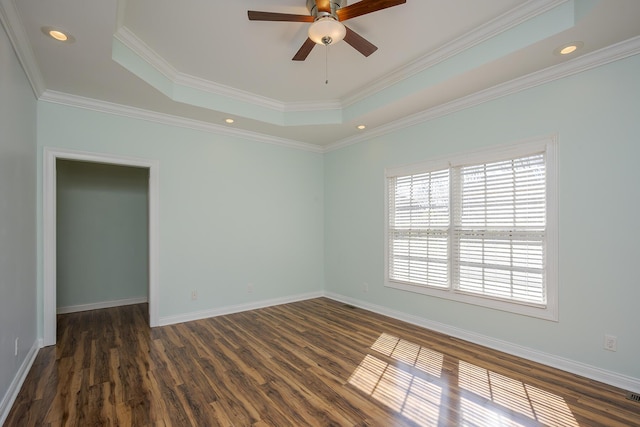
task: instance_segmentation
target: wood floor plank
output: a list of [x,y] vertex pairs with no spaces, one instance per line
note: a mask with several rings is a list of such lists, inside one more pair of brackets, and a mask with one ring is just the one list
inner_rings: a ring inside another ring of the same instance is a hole
[[585,426],[640,426],[640,403],[625,399],[624,391],[587,379],[328,299],[321,298],[151,329],[147,325],[148,311],[146,303],[57,316],[58,344],[40,351],[5,422],[5,426],[258,426],[424,426],[491,425],[580,427]]

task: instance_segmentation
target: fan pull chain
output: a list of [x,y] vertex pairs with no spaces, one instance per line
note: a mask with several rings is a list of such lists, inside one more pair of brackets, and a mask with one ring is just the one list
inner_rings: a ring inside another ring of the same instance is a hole
[[325,47],[325,75],[326,81],[325,79],[325,84],[328,84],[328,58],[329,48],[329,44],[326,44]]

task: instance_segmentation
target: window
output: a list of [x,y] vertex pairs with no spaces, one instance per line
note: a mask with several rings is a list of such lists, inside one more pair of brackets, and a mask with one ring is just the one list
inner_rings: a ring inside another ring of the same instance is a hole
[[556,259],[557,255],[556,150],[555,138],[546,138],[418,164],[386,170],[387,184],[386,285],[392,287],[557,321]]

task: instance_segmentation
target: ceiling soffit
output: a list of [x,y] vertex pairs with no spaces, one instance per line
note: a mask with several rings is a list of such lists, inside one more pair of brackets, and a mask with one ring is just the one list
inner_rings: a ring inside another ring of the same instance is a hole
[[112,59],[174,101],[282,126],[341,124],[381,108],[415,93],[429,88],[573,27],[576,22],[576,7],[573,0],[549,0],[528,2],[430,53],[401,69],[397,70],[341,99],[316,102],[286,102],[262,96],[183,73],[159,55],[125,25],[126,2],[121,0],[118,5],[118,28],[112,40]]

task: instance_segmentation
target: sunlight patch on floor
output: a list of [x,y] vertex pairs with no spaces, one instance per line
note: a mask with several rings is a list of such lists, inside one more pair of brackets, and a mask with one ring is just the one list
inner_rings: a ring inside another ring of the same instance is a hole
[[[349,384],[420,426],[433,426],[442,421],[451,421],[450,416],[458,417],[457,424],[464,426],[490,425],[495,426],[524,426],[541,423],[545,425],[559,427],[579,427],[568,405],[562,397],[514,379],[461,360],[457,364],[457,379],[454,370],[443,374],[444,354],[383,332],[372,346],[372,350],[394,360],[390,364],[373,354],[367,354],[348,380]],[[445,393],[446,401],[442,402],[444,389]]]
[[356,369],[350,378],[349,383],[393,410],[405,416],[421,426],[430,426],[437,422],[439,415],[439,409],[442,391],[440,387],[430,382],[412,375],[369,354]]
[[399,361],[415,367],[428,374],[438,377],[441,375],[443,360],[442,354],[406,340],[384,333],[383,332],[372,346],[371,349]]
[[[491,402],[501,407],[522,415],[529,419],[535,420],[549,426],[568,427],[579,427],[570,409],[563,398],[525,383],[485,369],[464,361],[459,361],[458,379],[461,390],[461,412],[463,419],[493,423],[497,421],[495,409],[486,403]],[[501,425],[520,425],[518,424],[497,424]]]

